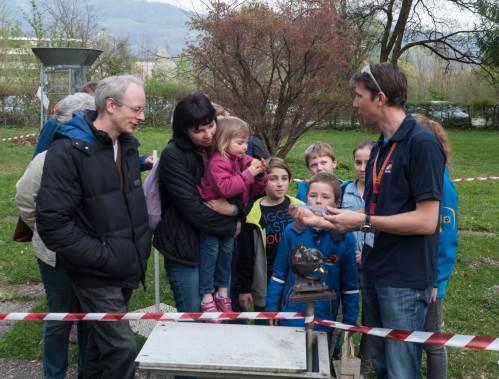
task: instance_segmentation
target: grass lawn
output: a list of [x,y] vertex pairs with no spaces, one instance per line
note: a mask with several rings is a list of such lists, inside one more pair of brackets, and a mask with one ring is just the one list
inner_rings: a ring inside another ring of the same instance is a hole
[[[480,182],[458,183],[459,201],[460,244],[456,266],[450,281],[445,306],[445,332],[499,337],[499,182]],[[29,244],[18,244],[10,241],[18,214],[14,204],[15,184],[31,157],[34,148],[0,141],[0,283],[14,284],[40,281],[38,269]],[[499,132],[456,132],[449,133],[454,154],[452,177],[499,176]],[[314,131],[304,136],[287,157],[295,178],[306,178],[307,174],[302,157],[304,149],[313,141],[322,140],[332,143],[339,163],[336,176],[343,179],[353,179],[352,150],[357,143],[367,138],[376,139],[376,135],[358,131],[343,132],[333,131]],[[449,348],[449,378],[499,378],[499,353]],[[40,341],[43,333],[43,325],[39,322],[18,322],[12,330],[0,340],[0,358],[14,357],[18,358],[37,359],[41,357]],[[159,153],[171,135],[168,129],[140,129],[136,134],[142,144],[140,150],[144,154],[156,149]],[[131,310],[154,304],[153,274],[151,258],[147,278],[147,290],[140,288],[135,292],[130,305]],[[162,302],[174,305],[164,273],[161,269]],[[2,128],[0,132],[0,138],[34,132],[34,129],[16,129]],[[13,291],[0,292],[0,301],[23,299]],[[40,297],[39,303],[33,311],[45,310],[44,299]],[[138,339],[139,345],[144,342]]]

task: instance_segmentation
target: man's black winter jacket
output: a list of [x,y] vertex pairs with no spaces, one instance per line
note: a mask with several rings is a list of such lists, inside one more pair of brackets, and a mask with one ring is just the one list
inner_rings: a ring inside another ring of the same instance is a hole
[[112,141],[105,132],[95,130],[88,115],[86,120],[93,135],[93,144],[79,139],[62,137],[53,142],[47,153],[41,185],[37,200],[37,229],[46,246],[57,253],[57,263],[66,267],[74,284],[81,287],[95,287],[114,286],[128,288],[136,288],[144,275],[147,261],[150,251],[150,234],[148,230],[148,219],[141,181],[138,154],[138,141],[131,135],[122,134],[119,139],[122,151],[123,193],[121,190],[119,173],[115,162]]

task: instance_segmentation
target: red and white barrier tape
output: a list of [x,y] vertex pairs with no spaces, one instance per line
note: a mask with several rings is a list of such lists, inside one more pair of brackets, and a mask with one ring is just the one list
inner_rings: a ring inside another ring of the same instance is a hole
[[[499,180],[499,176],[487,176],[483,177],[478,177],[464,178],[460,178],[452,179],[452,182],[458,183],[461,182],[483,181],[494,180]],[[303,179],[298,179],[294,178],[296,179],[291,179],[296,183],[307,181]]]
[[458,183],[456,182],[461,182],[480,181],[495,180],[499,180],[499,176],[485,176],[487,177],[483,177],[465,178],[460,178],[454,179],[451,181]]
[[[289,319],[304,319],[304,314],[293,312],[238,312],[224,313],[219,312],[191,313],[137,313],[131,312],[129,313],[0,313],[0,321],[43,321],[51,320],[56,321],[105,321],[138,320],[185,321],[222,320]],[[314,322],[319,325],[392,339],[409,342],[485,350],[499,351],[499,338],[484,336],[475,336],[446,333],[438,333],[357,326],[350,325],[332,321],[315,319]]]
[[228,313],[216,312],[190,313],[186,312],[158,313],[142,313],[130,312],[128,313],[0,313],[0,321],[22,320],[29,321],[46,320],[55,321],[109,321],[132,320],[150,320],[173,321],[184,321],[221,320],[249,320],[262,319],[266,320],[277,319],[304,319],[303,313],[291,312],[226,312]]
[[34,137],[38,136],[38,133],[34,133],[30,134],[11,137],[6,138],[2,138],[0,142],[13,141],[21,140],[27,138]]
[[393,329],[358,326],[354,326],[327,320],[317,320],[316,318],[315,323],[319,325],[371,335],[389,339],[393,339],[408,342],[421,343],[433,345],[448,346],[474,349],[499,351],[499,338],[484,336],[478,336],[464,335],[449,333],[443,333],[416,331],[399,330]]

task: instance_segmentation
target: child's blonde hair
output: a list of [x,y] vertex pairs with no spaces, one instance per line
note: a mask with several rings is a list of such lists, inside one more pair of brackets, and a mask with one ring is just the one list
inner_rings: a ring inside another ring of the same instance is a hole
[[226,157],[227,157],[227,152],[232,139],[237,137],[244,138],[249,137],[249,125],[244,121],[236,117],[230,116],[224,117],[217,117],[217,130],[215,136],[215,147],[218,152]]
[[427,129],[433,132],[436,137],[442,145],[447,162],[446,163],[450,170],[451,167],[451,149],[449,140],[445,131],[442,125],[436,121],[429,118],[421,114],[413,114],[413,116],[417,122]]
[[333,162],[336,161],[336,157],[331,145],[323,141],[319,141],[314,143],[307,147],[304,153],[304,157],[307,167],[309,167],[309,162],[313,159],[318,157],[327,156],[331,158]]

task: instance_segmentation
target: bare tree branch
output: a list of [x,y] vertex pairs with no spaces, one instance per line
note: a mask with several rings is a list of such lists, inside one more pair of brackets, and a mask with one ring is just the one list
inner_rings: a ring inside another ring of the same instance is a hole
[[[458,9],[466,11],[471,15],[479,15],[479,3],[483,8],[492,7],[493,3],[487,4],[489,0],[474,1],[470,0],[444,0],[434,3],[429,0],[401,0],[396,2],[392,0],[380,0],[354,3],[347,12],[348,16],[360,29],[369,34],[365,29],[366,19],[375,18],[383,22],[383,37],[379,40],[380,62],[388,61],[397,62],[403,54],[417,45],[426,48],[443,60],[481,66],[487,64],[476,43],[484,33],[489,33],[498,26],[488,24],[488,29],[478,27],[474,29],[460,28],[457,22],[446,15],[438,17],[436,9],[442,5],[453,5]],[[374,29],[371,33],[378,33]]]
[[253,2],[236,9],[221,3],[212,3],[213,10],[205,17],[193,18],[191,26],[201,34],[197,44],[190,47],[193,65],[199,72],[197,76],[200,85],[216,102],[228,107],[237,115],[248,121],[256,134],[263,138],[272,154],[285,155],[303,133],[314,125],[320,125],[336,111],[339,103],[330,89],[332,83],[341,83],[346,86],[351,72],[356,40],[352,29],[336,10],[336,3],[329,0],[312,0],[295,3],[283,2],[272,8],[264,4]]

